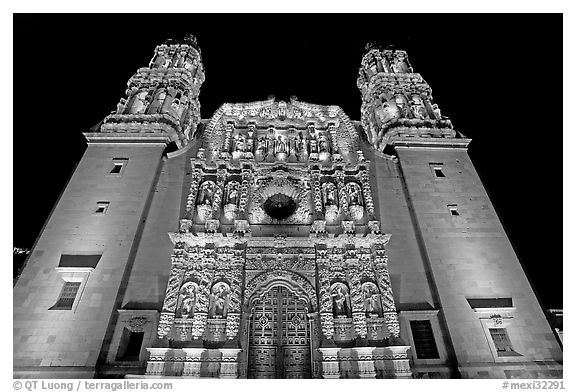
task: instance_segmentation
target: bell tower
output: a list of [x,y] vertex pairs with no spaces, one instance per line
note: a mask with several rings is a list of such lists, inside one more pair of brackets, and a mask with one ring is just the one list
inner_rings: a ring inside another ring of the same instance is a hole
[[100,129],[100,135],[87,134],[89,140],[99,139],[128,141],[134,139],[149,141],[158,139],[175,143],[178,148],[185,147],[196,130],[200,120],[200,104],[198,98],[204,78],[204,73],[200,50],[195,37],[188,34],[183,40],[168,40],[163,44],[156,47],[154,55],[147,68],[140,68],[129,80],[125,97],[120,99],[115,112],[106,117]]
[[[362,97],[361,124],[371,148],[366,151],[367,158],[372,161],[378,191],[376,203],[384,231],[392,235],[387,249],[396,302],[399,306],[401,334],[411,347],[412,373],[417,378],[433,377],[426,367],[434,363],[445,377],[475,378],[480,377],[500,378],[557,376],[562,355],[543,314],[542,310],[486,191],[467,153],[471,140],[455,130],[450,120],[442,114],[433,99],[431,89],[420,74],[414,72],[406,52],[378,47],[370,44],[363,56],[357,82]],[[550,368],[540,371],[538,363],[546,363]],[[431,346],[423,343],[424,339],[428,342],[436,342]]]
[[456,134],[449,119],[441,114],[439,107],[434,102],[431,89],[419,73],[414,73],[405,51],[384,49],[377,48],[375,44],[367,44],[367,52],[363,57],[357,81],[357,85],[362,95],[361,122],[368,140],[377,151],[383,152],[387,147],[402,144],[415,138],[429,139],[434,138],[457,138]]

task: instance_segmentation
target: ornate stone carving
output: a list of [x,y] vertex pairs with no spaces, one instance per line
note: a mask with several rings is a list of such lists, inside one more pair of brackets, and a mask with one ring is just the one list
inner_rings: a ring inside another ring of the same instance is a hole
[[255,293],[258,289],[262,289],[275,281],[285,281],[290,283],[302,292],[306,294],[306,300],[309,301],[310,307],[309,311],[314,311],[317,307],[316,295],[314,287],[308,280],[296,272],[290,271],[274,270],[276,271],[268,271],[258,275],[246,283],[244,297],[247,302]]
[[149,320],[145,317],[137,316],[139,317],[133,317],[129,320],[128,324],[128,328],[133,332],[143,332],[145,324],[149,322]]

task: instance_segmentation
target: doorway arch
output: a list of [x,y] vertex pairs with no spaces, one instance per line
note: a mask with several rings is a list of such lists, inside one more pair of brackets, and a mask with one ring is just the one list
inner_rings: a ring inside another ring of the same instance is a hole
[[309,312],[315,308],[315,294],[311,299],[308,293],[311,289],[314,294],[314,288],[304,279],[309,286],[305,288],[289,279],[291,274],[300,275],[294,273],[278,275],[277,273],[266,273],[258,279],[260,284],[253,286],[247,298],[246,308],[249,313],[248,334],[248,378],[311,378],[311,324],[308,317]]

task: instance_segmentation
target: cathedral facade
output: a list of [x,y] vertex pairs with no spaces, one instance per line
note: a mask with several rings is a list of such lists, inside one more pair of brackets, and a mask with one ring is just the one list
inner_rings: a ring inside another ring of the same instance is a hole
[[41,234],[14,289],[14,377],[355,378],[562,378],[562,352],[466,151],[470,140],[457,131],[433,101],[431,89],[420,74],[414,72],[405,51],[368,46],[362,59],[357,82],[362,100],[360,121],[353,121],[339,106],[323,106],[292,99],[223,104],[209,119],[201,119],[199,93],[205,75],[200,51],[194,36],[159,44],[148,66],[137,70],[116,110],[85,136],[89,146]]

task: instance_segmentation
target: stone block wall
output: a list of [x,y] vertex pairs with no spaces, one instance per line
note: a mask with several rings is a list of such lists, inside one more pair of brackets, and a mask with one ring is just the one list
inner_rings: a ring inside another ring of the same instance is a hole
[[[13,330],[14,342],[14,373],[16,377],[60,377],[53,372],[57,369],[67,370],[68,374],[81,374],[84,378],[94,372],[117,296],[125,277],[135,237],[142,225],[149,196],[158,172],[164,144],[135,145],[105,144],[90,144],[47,222],[14,288],[13,304],[14,320]],[[101,258],[93,271],[89,273],[82,291],[78,293],[73,310],[50,310],[59,298],[64,282],[61,272],[56,271],[62,254],[102,254]],[[110,174],[114,158],[128,158],[122,174]],[[110,203],[105,214],[95,214],[99,201],[106,201]]]
[[[507,375],[495,370],[494,363],[509,364],[512,372],[521,372],[528,364],[549,362],[552,369],[560,369],[557,362],[562,360],[562,353],[533,291],[481,181],[469,158],[465,149],[436,148],[434,149],[402,147],[397,149],[401,174],[406,179],[407,201],[413,208],[430,266],[431,276],[437,288],[442,311],[447,322],[449,335],[455,350],[455,357],[463,377],[474,377],[477,372],[488,371],[491,377],[503,377]],[[467,298],[512,298],[512,309],[507,309],[503,322],[517,356],[498,356],[488,332],[489,322],[468,303]],[[440,164],[445,177],[437,178],[430,164]],[[451,215],[447,205],[457,205],[458,215]],[[548,371],[546,377],[558,377],[557,371]],[[468,371],[466,367],[475,365],[475,371]],[[391,261],[391,271],[397,265]],[[534,240],[538,240],[536,227]],[[543,377],[542,368],[538,374]]]

